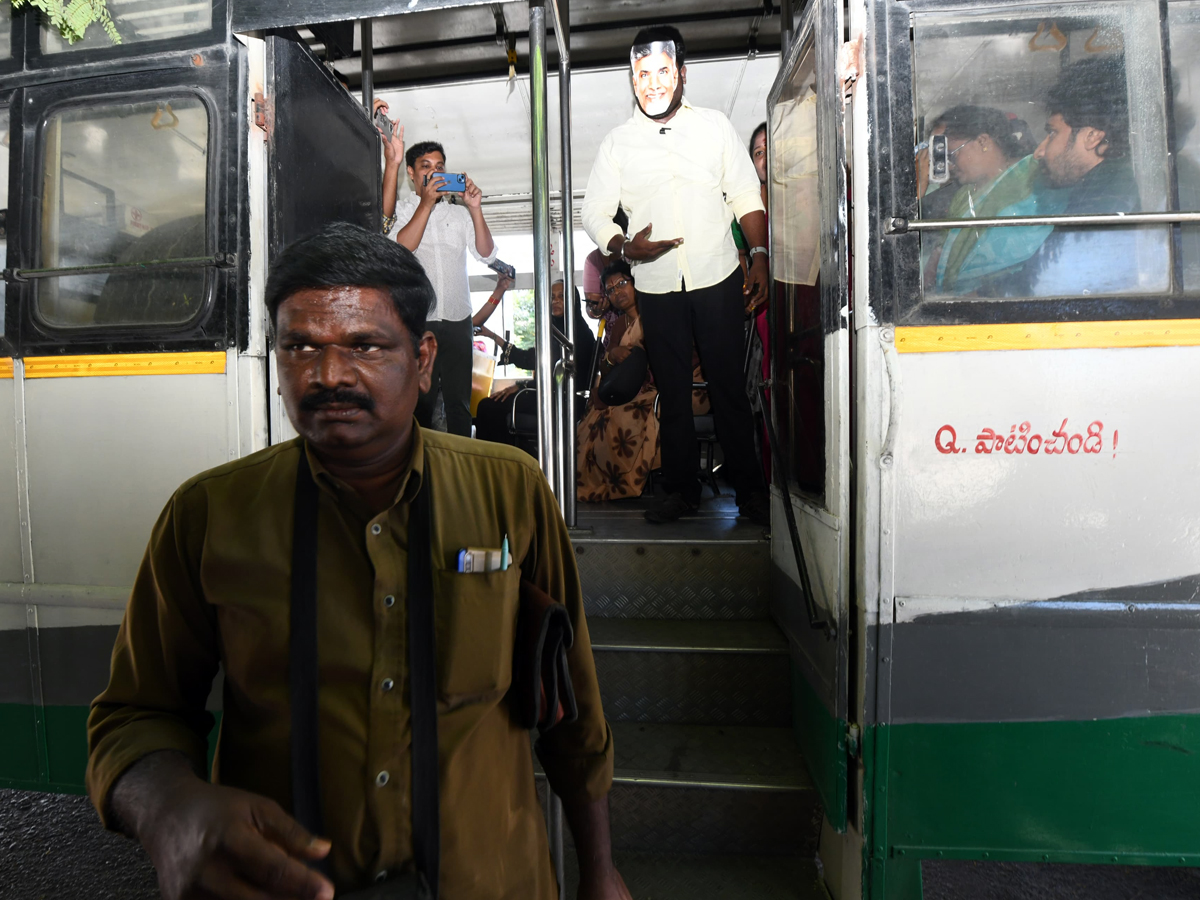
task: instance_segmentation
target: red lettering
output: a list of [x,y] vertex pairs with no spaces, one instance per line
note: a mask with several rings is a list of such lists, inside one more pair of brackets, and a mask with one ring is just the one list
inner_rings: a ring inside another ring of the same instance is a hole
[[1094,421],[1087,427],[1087,437],[1083,442],[1083,451],[1086,453],[1099,453],[1103,448],[1103,440],[1102,436],[1103,424],[1101,421]]
[[[956,445],[956,431],[951,425],[947,424],[941,427],[937,432],[935,436],[935,447],[941,454],[950,454],[957,453],[958,449]],[[942,436],[948,434],[948,439],[944,441]]]

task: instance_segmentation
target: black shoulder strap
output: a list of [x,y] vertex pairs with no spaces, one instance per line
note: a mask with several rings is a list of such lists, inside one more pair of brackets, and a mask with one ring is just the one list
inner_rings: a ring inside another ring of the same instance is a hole
[[[410,507],[408,551],[408,640],[412,746],[413,849],[417,871],[424,876],[430,900],[438,897],[440,841],[439,780],[436,693],[436,654],[430,533],[430,491],[427,474]],[[294,520],[290,623],[289,669],[293,816],[307,829],[318,836],[324,832],[320,804],[318,740],[318,678],[316,578],[318,492],[302,445],[297,471]]]
[[412,770],[413,848],[417,870],[425,876],[431,899],[436,900],[438,893],[440,849],[439,775],[436,694],[436,653],[430,535],[430,487],[427,468],[420,489],[411,504],[408,532],[408,627],[410,695],[412,733]]
[[317,612],[316,586],[318,490],[310,472],[305,449],[301,443],[295,490],[291,592],[289,658],[289,676],[291,719],[290,743],[292,774],[291,778],[293,815],[311,834],[324,834],[319,788],[318,719]]

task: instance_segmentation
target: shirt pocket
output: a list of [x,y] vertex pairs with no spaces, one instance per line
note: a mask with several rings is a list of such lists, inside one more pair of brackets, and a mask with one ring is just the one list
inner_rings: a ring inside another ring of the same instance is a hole
[[512,566],[504,571],[466,574],[445,570],[435,571],[435,621],[440,695],[447,700],[482,700],[506,691],[510,683],[519,594],[520,568]]

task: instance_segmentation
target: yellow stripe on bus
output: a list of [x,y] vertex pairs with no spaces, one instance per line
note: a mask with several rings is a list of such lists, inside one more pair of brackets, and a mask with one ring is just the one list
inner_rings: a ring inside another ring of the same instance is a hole
[[1200,346],[1200,319],[1142,320],[1122,321],[942,326],[908,326],[895,328],[895,345],[898,352],[911,353],[993,350],[1068,349]]
[[14,374],[13,362],[11,358],[0,358],[0,378],[12,378]]
[[225,374],[226,354],[222,352],[191,352],[187,353],[158,353],[41,357],[28,357],[24,359],[24,375],[26,379],[42,378],[105,376]]

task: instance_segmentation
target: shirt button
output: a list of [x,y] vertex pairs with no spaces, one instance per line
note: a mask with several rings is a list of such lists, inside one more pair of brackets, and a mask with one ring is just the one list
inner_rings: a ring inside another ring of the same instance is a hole
[[395,602],[395,597],[392,595],[387,595],[384,599],[384,603],[385,607],[389,608],[393,606]]
[[382,532],[382,528],[380,524],[377,523],[372,525],[370,530],[373,535],[378,535]]
[[384,770],[377,775],[375,780],[377,787],[384,787],[388,782],[390,777],[388,772]]
[[384,678],[381,684],[381,687],[384,692],[387,692],[393,689],[394,685],[394,681],[390,678]]

